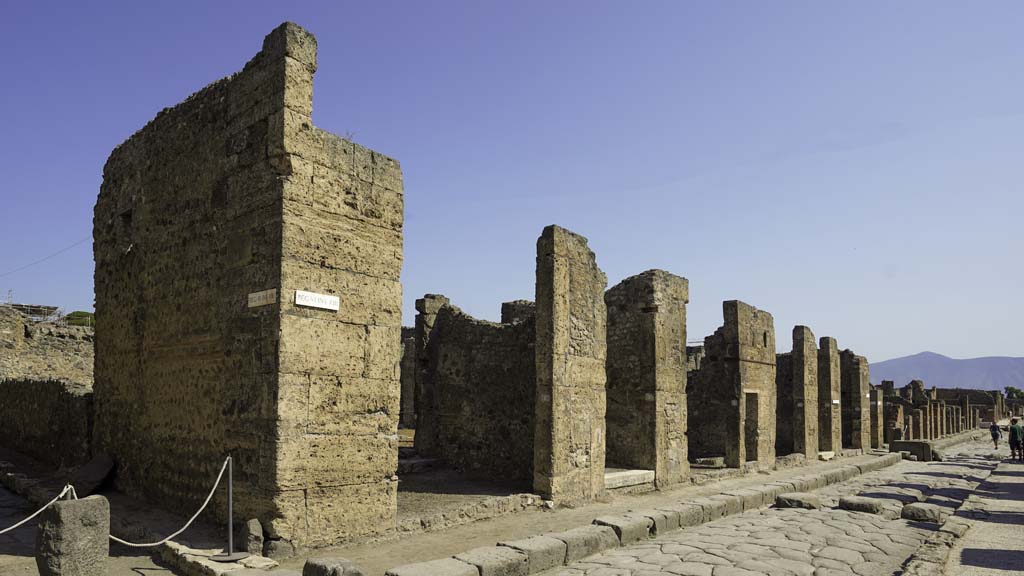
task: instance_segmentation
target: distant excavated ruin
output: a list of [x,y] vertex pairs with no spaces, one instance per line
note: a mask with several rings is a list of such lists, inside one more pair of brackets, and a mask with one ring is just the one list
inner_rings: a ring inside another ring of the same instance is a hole
[[[401,327],[404,198],[403,177],[397,161],[314,127],[311,119],[316,40],[295,24],[284,24],[266,36],[262,49],[240,72],[210,85],[162,113],[110,154],[94,215],[96,310],[95,343],[91,329],[51,327],[0,306],[0,437],[8,446],[59,467],[78,464],[89,454],[107,453],[116,461],[115,486],[165,508],[195,509],[227,454],[235,459],[235,511],[258,521],[271,547],[317,547],[429,523],[402,518],[404,485],[427,485],[424,493],[443,493],[447,485],[421,472],[426,466],[443,466],[474,482],[509,484],[504,494],[529,491],[555,503],[589,502],[615,490],[638,491],[869,450],[900,440],[938,438],[1002,418],[1009,412],[1000,392],[925,389],[924,383],[870,385],[868,360],[803,326],[792,327],[790,352],[778,353],[773,315],[736,299],[723,302],[723,324],[699,346],[687,347],[686,309],[690,299],[689,280],[660,269],[641,272],[611,287],[585,237],[550,225],[537,238],[534,299],[505,302],[498,323],[472,318],[440,294],[417,299],[415,327]],[[22,415],[50,413],[45,431]],[[225,519],[225,502],[218,498],[216,516]]]

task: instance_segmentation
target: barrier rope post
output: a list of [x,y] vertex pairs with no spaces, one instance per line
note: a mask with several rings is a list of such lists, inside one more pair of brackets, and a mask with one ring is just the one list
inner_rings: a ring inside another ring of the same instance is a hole
[[246,552],[235,552],[233,542],[233,458],[229,455],[227,459],[228,471],[228,523],[227,527],[228,533],[228,545],[224,553],[212,555],[210,559],[217,562],[235,562],[244,559],[250,555]]

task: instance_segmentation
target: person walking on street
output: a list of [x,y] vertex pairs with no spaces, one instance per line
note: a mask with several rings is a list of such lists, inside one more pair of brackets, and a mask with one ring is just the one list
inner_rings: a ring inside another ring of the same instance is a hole
[[1001,431],[997,423],[993,421],[989,428],[994,445],[994,449],[998,449],[998,442],[1001,435]]

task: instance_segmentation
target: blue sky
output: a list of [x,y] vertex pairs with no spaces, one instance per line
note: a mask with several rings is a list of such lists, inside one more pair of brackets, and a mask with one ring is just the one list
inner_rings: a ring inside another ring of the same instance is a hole
[[86,241],[43,263],[9,275],[13,270],[88,237],[103,163],[110,151],[162,109],[241,67],[259,49],[263,36],[283,20],[296,21],[319,37],[319,69],[315,79],[314,122],[396,158],[404,168],[406,197],[405,324],[412,324],[414,299],[426,292],[444,293],[470,314],[496,320],[501,301],[533,297],[535,241],[544,225],[556,223],[587,236],[611,284],[652,267],[665,269],[690,279],[689,338],[697,341],[721,324],[721,301],[739,298],[774,314],[779,347],[788,350],[792,325],[802,323],[875,361],[929,349],[955,357],[1024,354],[1020,289],[1024,287],[1022,145],[1024,130],[1024,6],[1019,3],[887,2],[191,2],[53,3],[2,0],[5,28],[0,47],[6,56],[0,102],[0,169],[4,175],[0,221],[0,289],[19,300],[89,310],[93,304],[91,242]]

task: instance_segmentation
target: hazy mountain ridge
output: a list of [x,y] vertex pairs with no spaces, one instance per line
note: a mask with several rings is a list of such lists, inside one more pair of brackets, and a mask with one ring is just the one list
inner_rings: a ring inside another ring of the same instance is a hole
[[876,384],[884,380],[893,380],[898,388],[915,379],[923,380],[926,387],[983,389],[984,390],[1001,390],[1007,386],[1012,386],[1024,389],[1024,357],[1001,357],[997,356],[966,359],[955,359],[932,352],[924,352],[917,354],[870,364],[871,382]]

